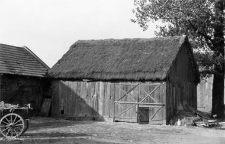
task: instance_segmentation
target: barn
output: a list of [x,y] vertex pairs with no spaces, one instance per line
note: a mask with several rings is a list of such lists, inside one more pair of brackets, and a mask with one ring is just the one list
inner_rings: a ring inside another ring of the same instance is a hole
[[27,47],[20,47],[3,44],[0,44],[0,100],[8,103],[24,105],[30,102],[35,112],[40,111],[42,103],[45,92],[44,92],[47,87],[47,81],[45,77],[46,74],[49,69],[50,68]]
[[51,114],[56,117],[63,116],[63,117],[79,119],[83,118],[102,119],[113,119],[113,121],[120,121],[156,123],[167,124],[176,112],[179,106],[186,104],[197,109],[197,84],[200,82],[198,69],[193,54],[192,49],[187,36],[175,36],[173,37],[145,38],[129,39],[115,39],[93,40],[80,40],[74,43],[63,57],[49,70],[48,75],[55,80],[52,83],[52,107]]

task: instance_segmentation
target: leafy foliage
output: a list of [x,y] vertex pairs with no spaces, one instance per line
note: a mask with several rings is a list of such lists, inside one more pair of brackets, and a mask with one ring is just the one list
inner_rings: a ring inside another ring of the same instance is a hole
[[224,56],[225,46],[224,42],[225,36],[224,37],[225,29],[225,0],[134,0],[135,7],[133,11],[137,19],[132,19],[132,22],[138,23],[145,31],[148,27],[147,23],[150,21],[160,21],[164,24],[157,26],[158,30],[156,33],[157,36],[169,36],[180,35],[184,34],[188,36],[192,44],[202,77],[204,77],[210,74],[214,74],[212,94],[212,114],[216,114],[219,118],[223,118],[224,114],[224,65],[225,61]]
[[[158,25],[155,34],[158,36],[168,36],[181,35],[183,34],[188,35],[193,48],[195,49],[195,55],[200,68],[203,77],[205,74],[216,73],[224,74],[224,40],[225,26],[224,21],[225,17],[224,2],[223,0],[134,0],[135,7],[132,12],[135,14],[135,19],[132,19],[132,22],[139,24],[145,31],[148,27],[148,21],[161,21],[163,24]],[[216,64],[217,69],[214,68]]]

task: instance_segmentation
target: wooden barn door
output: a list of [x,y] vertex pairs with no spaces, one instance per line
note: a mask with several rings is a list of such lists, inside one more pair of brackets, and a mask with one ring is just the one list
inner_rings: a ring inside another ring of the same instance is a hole
[[165,118],[165,112],[164,108],[165,104],[165,94],[164,83],[134,83],[126,84],[128,83],[125,83],[121,84],[116,84],[115,86],[115,90],[114,111],[114,121],[122,121],[137,122],[141,123],[142,122],[147,122],[158,121],[162,122]]

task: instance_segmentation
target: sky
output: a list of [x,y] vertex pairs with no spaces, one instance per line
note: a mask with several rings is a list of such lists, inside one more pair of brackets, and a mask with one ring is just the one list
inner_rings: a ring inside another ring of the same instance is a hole
[[147,31],[143,31],[138,24],[132,23],[130,19],[134,18],[132,11],[134,7],[134,0],[0,0],[0,43],[16,46],[25,46],[30,49],[50,67],[51,67],[68,51],[70,46],[78,40],[101,39],[106,39],[111,38],[115,39],[130,38],[149,38],[154,37],[155,23],[149,23],[149,27]]

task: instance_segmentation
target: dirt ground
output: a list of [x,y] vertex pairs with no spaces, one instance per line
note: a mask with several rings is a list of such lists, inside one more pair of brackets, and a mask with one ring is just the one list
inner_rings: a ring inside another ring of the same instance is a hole
[[190,127],[180,126],[166,126],[143,124],[131,123],[119,122],[115,123],[111,122],[105,122],[83,121],[73,121],[58,119],[35,117],[30,122],[30,126],[28,130],[21,137],[11,140],[7,140],[0,136],[0,144],[48,144],[52,143],[57,144],[110,144],[117,143],[121,144],[125,143],[142,144],[225,144],[225,123],[221,123],[223,126],[216,128]]

